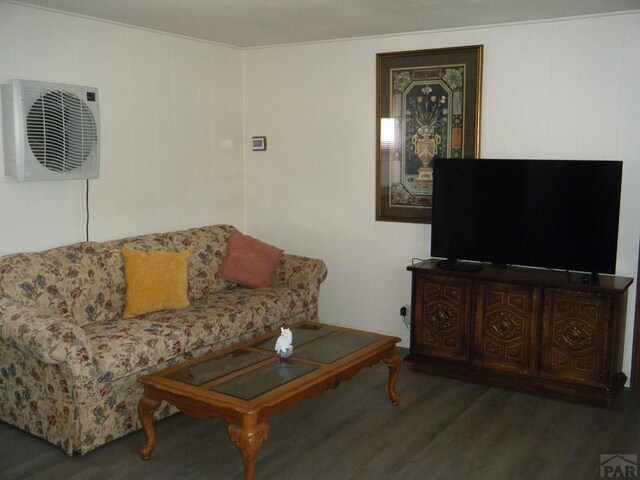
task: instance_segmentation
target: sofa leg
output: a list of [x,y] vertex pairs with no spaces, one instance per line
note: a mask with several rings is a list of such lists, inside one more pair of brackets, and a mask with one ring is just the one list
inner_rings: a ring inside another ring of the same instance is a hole
[[152,453],[155,443],[155,432],[153,424],[153,412],[160,406],[161,402],[160,401],[143,396],[138,405],[138,411],[140,420],[146,435],[146,444],[140,449],[141,456],[143,460],[148,460]]

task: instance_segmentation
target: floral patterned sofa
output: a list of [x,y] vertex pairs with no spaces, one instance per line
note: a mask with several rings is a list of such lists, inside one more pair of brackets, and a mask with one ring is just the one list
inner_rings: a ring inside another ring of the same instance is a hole
[[[278,263],[270,288],[256,289],[240,287],[215,275],[225,255],[227,240],[235,227],[218,225],[176,232],[147,235],[102,243],[87,242],[36,253],[20,253],[0,257],[0,419],[61,447],[67,454],[84,453],[139,428],[137,405],[143,391],[136,378],[186,359],[238,342],[295,321],[317,320],[319,287],[327,274],[325,264],[320,260],[284,254]],[[142,251],[179,251],[188,248],[193,251],[188,266],[188,291],[190,306],[184,309],[159,311],[128,319],[122,319],[126,290],[121,250],[123,246]],[[156,419],[163,418],[177,411],[165,404],[156,412]]]

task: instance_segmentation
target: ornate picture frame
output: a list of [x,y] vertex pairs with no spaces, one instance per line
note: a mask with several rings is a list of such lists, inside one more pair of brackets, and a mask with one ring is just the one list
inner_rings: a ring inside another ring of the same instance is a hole
[[377,54],[376,220],[431,224],[432,188],[432,161],[435,157],[458,158],[478,158],[480,149],[480,128],[483,45]]

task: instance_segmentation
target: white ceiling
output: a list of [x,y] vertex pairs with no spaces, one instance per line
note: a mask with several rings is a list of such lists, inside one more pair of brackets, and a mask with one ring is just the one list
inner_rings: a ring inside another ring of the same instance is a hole
[[440,29],[579,16],[640,9],[640,0],[22,0],[14,3],[23,3],[196,38],[239,47],[249,47],[392,34]]

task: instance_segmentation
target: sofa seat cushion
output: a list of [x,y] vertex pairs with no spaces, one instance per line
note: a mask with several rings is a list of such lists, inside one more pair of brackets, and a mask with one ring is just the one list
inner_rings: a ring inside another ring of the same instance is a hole
[[224,344],[227,339],[250,336],[254,331],[258,332],[267,327],[281,326],[287,319],[303,312],[309,307],[307,294],[305,290],[284,287],[280,288],[258,289],[237,288],[215,293],[195,301],[187,309],[155,312],[128,319],[120,319],[87,325],[85,331],[92,349],[100,382],[109,382],[134,373],[146,373],[147,369],[206,345]]

